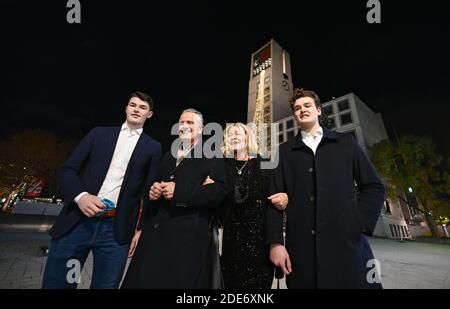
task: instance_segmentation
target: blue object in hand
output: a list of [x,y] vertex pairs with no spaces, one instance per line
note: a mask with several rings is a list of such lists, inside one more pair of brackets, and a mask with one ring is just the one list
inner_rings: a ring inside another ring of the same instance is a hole
[[104,210],[96,215],[98,217],[109,211],[110,211],[116,208],[116,204],[112,201],[106,198],[103,197],[99,200],[107,207]]

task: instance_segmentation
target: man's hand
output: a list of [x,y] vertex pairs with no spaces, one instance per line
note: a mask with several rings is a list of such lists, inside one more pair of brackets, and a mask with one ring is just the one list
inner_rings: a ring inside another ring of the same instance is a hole
[[149,194],[149,196],[150,200],[154,201],[159,199],[160,198],[162,194],[162,190],[161,183],[155,182],[154,182],[150,189]]
[[107,207],[100,201],[99,197],[87,193],[87,194],[82,195],[77,204],[79,208],[84,215],[88,217],[93,217],[104,210]]
[[289,201],[288,195],[285,193],[277,193],[273,195],[272,195],[269,197],[268,198],[275,207],[280,210],[284,210],[287,206]]
[[175,186],[175,182],[161,182],[162,194],[166,200],[172,200],[174,194]]
[[136,230],[134,237],[132,239],[129,249],[128,256],[129,258],[132,257],[138,244],[141,233],[141,230]]
[[279,244],[272,244],[270,250],[270,259],[273,263],[275,266],[280,267],[285,275],[289,275],[292,271],[290,259],[289,255],[286,249],[283,245]]
[[206,185],[215,183],[214,179],[213,181],[208,175],[207,177],[204,181],[203,185]]

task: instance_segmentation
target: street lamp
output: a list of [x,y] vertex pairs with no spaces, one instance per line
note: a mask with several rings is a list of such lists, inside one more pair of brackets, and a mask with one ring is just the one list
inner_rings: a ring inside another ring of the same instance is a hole
[[413,189],[410,187],[409,186],[408,191],[409,193],[413,193]]

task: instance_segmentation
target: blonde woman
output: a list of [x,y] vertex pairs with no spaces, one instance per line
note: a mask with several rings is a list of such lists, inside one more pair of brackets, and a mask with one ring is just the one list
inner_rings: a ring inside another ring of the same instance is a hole
[[[252,131],[242,123],[235,123],[227,126],[224,135],[224,144],[223,148],[226,164],[227,181],[229,188],[228,196],[221,209],[223,228],[222,256],[221,261],[225,288],[267,289],[271,287],[273,276],[273,266],[269,258],[269,247],[264,243],[265,223],[265,212],[270,202],[267,198],[269,190],[269,177],[268,170],[260,170],[261,159],[257,154],[257,146]],[[213,181],[208,178],[207,182]]]

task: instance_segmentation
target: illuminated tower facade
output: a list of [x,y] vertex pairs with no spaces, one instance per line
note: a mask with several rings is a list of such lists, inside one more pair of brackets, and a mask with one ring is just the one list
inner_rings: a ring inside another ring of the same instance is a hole
[[257,140],[259,147],[264,146],[269,150],[278,144],[274,138],[270,132],[276,128],[272,128],[272,123],[292,115],[289,101],[292,96],[293,88],[291,70],[290,56],[275,40],[271,39],[268,43],[251,55],[251,62],[249,86],[248,101],[248,114],[247,123],[253,123],[256,127]]

